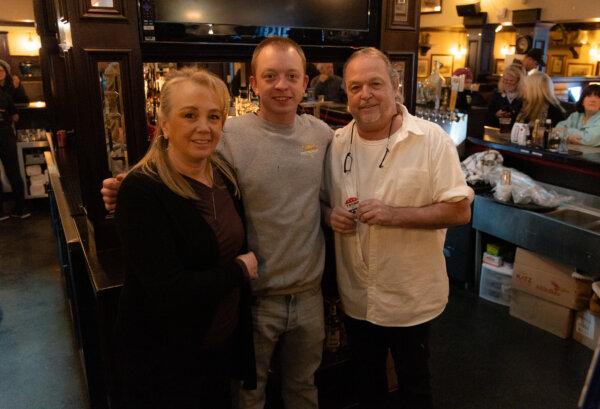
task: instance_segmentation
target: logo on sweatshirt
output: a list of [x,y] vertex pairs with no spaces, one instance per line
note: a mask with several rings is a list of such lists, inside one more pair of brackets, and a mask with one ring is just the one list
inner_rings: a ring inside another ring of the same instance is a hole
[[305,144],[300,146],[301,155],[311,155],[315,154],[319,150],[317,146],[314,144]]

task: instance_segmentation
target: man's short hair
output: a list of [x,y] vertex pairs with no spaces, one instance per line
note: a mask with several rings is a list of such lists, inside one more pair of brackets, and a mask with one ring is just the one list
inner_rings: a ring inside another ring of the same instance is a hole
[[280,37],[276,36],[272,36],[267,38],[257,45],[253,52],[251,63],[251,67],[252,75],[256,75],[256,66],[258,57],[262,50],[268,46],[272,46],[277,47],[281,49],[285,49],[291,47],[296,50],[301,58],[303,67],[303,72],[306,73],[306,58],[304,53],[301,47],[294,41],[288,38]]
[[378,58],[383,61],[385,65],[392,85],[396,94],[396,102],[403,103],[403,95],[401,95],[397,92],[401,79],[396,69],[392,65],[388,57],[384,53],[377,49],[373,47],[366,47],[368,48],[363,48],[356,51],[350,56],[344,65],[343,73],[344,77],[344,85],[346,80],[346,72],[347,68],[352,61],[357,58],[361,57],[365,57]]

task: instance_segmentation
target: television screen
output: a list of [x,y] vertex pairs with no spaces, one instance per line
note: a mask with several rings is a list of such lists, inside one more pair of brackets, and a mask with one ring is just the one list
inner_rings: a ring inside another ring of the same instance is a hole
[[369,27],[369,0],[259,0],[170,0],[170,1],[155,1],[155,20],[161,22],[173,22],[199,24],[219,24],[239,26],[271,26],[339,30],[358,30],[367,31]]
[[257,44],[266,37],[274,35],[291,38],[302,46],[335,47],[344,47],[371,46],[376,45],[379,31],[379,17],[378,2],[371,0],[141,0],[140,5],[142,40],[146,43],[163,42],[222,44]]

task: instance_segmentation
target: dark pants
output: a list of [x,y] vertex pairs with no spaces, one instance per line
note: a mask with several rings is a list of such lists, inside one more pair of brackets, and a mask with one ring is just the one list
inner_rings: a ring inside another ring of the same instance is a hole
[[391,351],[398,380],[397,408],[408,409],[432,409],[432,402],[430,384],[430,374],[428,366],[429,350],[428,346],[429,330],[429,322],[411,327],[383,327],[361,320],[357,320],[347,317],[346,326],[352,357],[356,364],[357,383],[356,387],[362,409],[378,409],[388,407],[388,390],[386,366],[388,351]]
[[[23,210],[24,206],[24,183],[21,176],[18,163],[17,152],[17,147],[16,143],[17,139],[12,127],[0,126],[0,160],[1,160],[8,179],[11,185],[15,202],[14,212],[19,212]],[[4,197],[5,196],[0,186],[0,212],[2,214]]]

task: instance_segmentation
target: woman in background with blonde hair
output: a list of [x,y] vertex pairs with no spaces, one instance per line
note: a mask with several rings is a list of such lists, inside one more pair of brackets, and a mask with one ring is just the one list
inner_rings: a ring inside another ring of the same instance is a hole
[[229,106],[229,93],[224,83],[210,72],[186,69],[171,73],[162,89],[157,135],[146,155],[125,178],[119,191],[116,213],[117,226],[122,240],[128,271],[121,296],[116,327],[116,341],[123,408],[194,408],[231,409],[230,387],[232,376],[239,375],[251,388],[255,382],[250,305],[249,280],[257,277],[257,261],[253,253],[245,251],[245,235],[238,189],[233,173],[226,163],[215,156],[214,151],[219,142]]
[[546,119],[551,119],[552,126],[556,126],[557,123],[565,119],[565,111],[556,97],[554,93],[554,85],[551,79],[547,74],[540,72],[535,72],[523,78],[523,106],[517,117],[516,122],[532,123],[538,118],[543,125]]
[[511,118],[511,125],[515,122],[517,115],[520,111],[523,103],[522,98],[523,79],[526,75],[524,70],[521,65],[511,64],[504,71],[498,83],[498,90],[494,92],[488,108],[487,124],[498,128],[500,118]]

